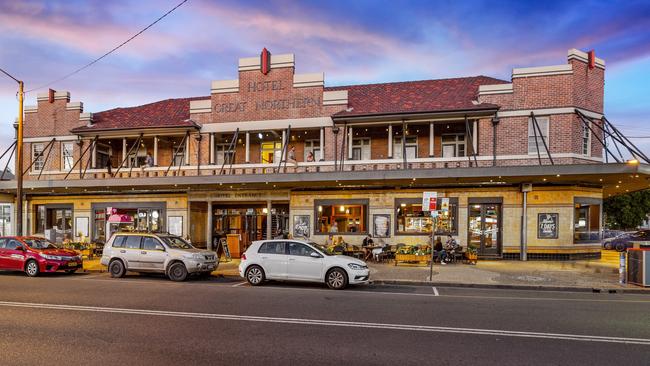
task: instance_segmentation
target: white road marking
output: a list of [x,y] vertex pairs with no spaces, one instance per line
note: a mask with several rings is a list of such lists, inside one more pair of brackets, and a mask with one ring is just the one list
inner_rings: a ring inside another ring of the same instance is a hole
[[571,334],[535,332],[469,328],[464,328],[418,325],[344,321],[273,317],[219,314],[183,312],[137,309],[66,305],[0,301],[0,306],[9,307],[88,312],[171,317],[255,322],[268,323],[293,324],[309,326],[327,326],[374,329],[395,330],[444,333],[468,334],[525,338],[551,339],[590,342],[617,343],[643,345],[650,345],[650,339],[640,338],[618,337]]
[[245,282],[238,283],[231,286],[232,287],[238,287],[246,284],[248,282],[243,281]]
[[434,285],[432,288],[434,295],[435,296],[439,296],[439,293],[436,287]]

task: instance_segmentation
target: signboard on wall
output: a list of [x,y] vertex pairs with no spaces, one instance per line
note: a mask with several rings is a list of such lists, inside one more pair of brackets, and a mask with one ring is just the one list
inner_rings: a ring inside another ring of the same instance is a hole
[[537,239],[557,239],[558,237],[559,213],[538,213],[538,232]]
[[437,192],[423,192],[422,209],[422,211],[436,211],[437,209]]

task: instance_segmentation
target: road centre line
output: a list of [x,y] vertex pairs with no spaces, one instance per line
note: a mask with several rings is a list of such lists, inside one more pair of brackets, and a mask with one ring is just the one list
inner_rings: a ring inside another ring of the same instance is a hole
[[22,308],[104,313],[185,318],[191,318],[254,322],[267,323],[294,324],[308,326],[328,326],[373,329],[414,331],[440,333],[470,334],[479,335],[525,338],[550,339],[589,342],[616,343],[642,345],[650,346],[650,339],[640,338],[616,337],[587,335],[518,331],[472,328],[465,328],[385,323],[343,321],[312,319],[288,318],[238,315],[182,312],[138,309],[99,307],[71,305],[63,305],[39,303],[11,302],[0,301],[0,306]]
[[247,282],[243,281],[245,282],[241,282],[233,285],[230,287],[237,287],[247,284]]
[[439,293],[436,287],[434,285],[432,288],[434,295],[435,296],[439,296]]

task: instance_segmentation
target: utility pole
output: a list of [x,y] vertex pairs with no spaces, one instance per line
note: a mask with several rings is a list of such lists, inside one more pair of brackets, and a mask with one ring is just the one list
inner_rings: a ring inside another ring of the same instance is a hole
[[18,81],[19,87],[18,95],[19,99],[19,103],[18,126],[17,130],[16,165],[15,172],[16,170],[17,190],[17,212],[16,235],[21,236],[23,235],[23,114],[24,92],[24,85],[23,81]]
[[24,83],[0,68],[0,72],[1,72],[13,80],[18,83],[19,88],[18,93],[19,105],[16,152],[16,158],[15,173],[17,184],[17,189],[16,193],[17,197],[16,208],[17,215],[16,230],[16,235],[21,236],[23,235],[23,161],[23,113],[24,91]]

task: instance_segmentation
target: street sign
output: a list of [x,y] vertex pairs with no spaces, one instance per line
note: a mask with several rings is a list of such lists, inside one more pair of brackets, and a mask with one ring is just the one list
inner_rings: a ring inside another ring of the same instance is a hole
[[436,211],[437,209],[437,192],[423,192],[422,209],[422,211]]

